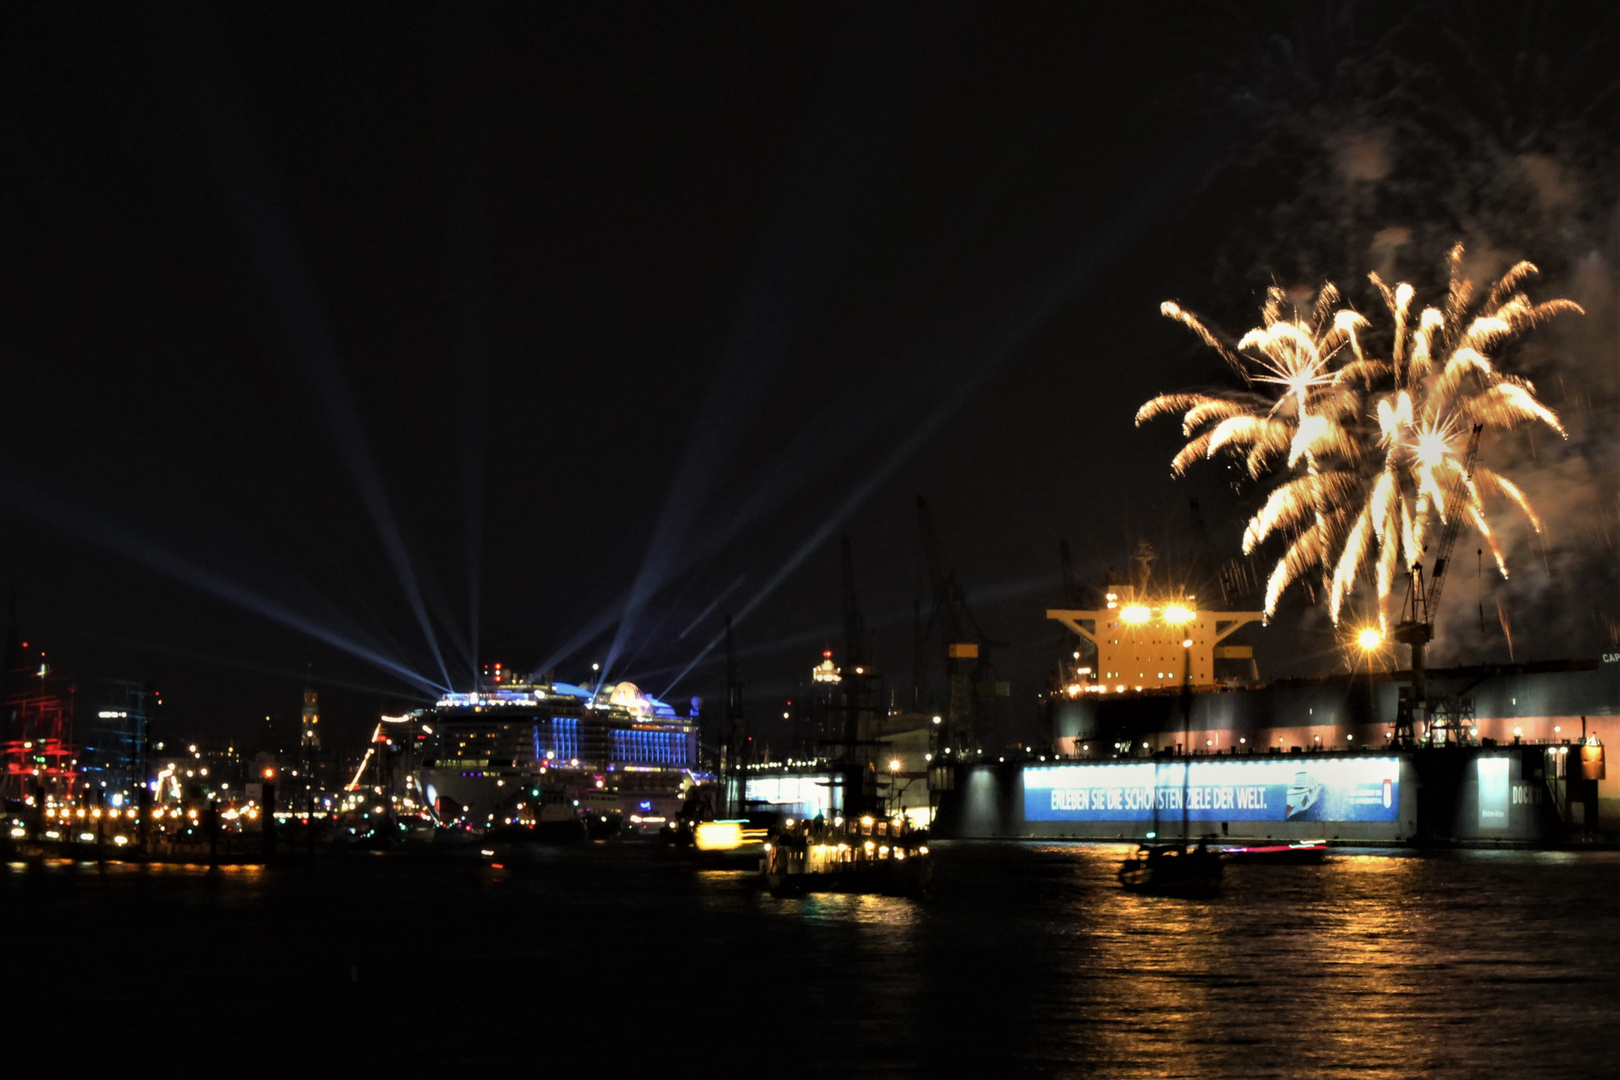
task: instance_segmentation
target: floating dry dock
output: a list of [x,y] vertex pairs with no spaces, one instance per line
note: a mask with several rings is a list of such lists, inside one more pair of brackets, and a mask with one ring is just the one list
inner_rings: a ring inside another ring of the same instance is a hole
[[1598,820],[1597,783],[1604,775],[1604,748],[1595,742],[1493,746],[1461,746],[1336,753],[1248,753],[1012,763],[958,767],[951,790],[942,792],[935,835],[965,838],[1030,837],[1139,840],[1180,831],[1184,802],[1191,834],[1245,840],[1301,840],[1318,838],[1373,843],[1444,843],[1497,842],[1552,844],[1602,837],[1606,823]]

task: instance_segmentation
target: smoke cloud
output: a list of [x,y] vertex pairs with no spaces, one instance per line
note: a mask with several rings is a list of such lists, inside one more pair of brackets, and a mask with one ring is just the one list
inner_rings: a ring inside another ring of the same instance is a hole
[[[1605,58],[1617,45],[1605,27],[1589,27],[1577,12],[1547,9],[1539,19],[1468,22],[1446,8],[1407,13],[1392,25],[1357,28],[1338,9],[1326,8],[1316,23],[1242,53],[1244,67],[1221,96],[1220,110],[1243,121],[1245,133],[1204,191],[1203,208],[1254,207],[1233,212],[1214,266],[1225,317],[1242,326],[1257,292],[1274,283],[1303,292],[1332,279],[1362,311],[1378,310],[1366,275],[1412,282],[1428,303],[1443,295],[1446,250],[1461,240],[1467,247],[1466,274],[1481,288],[1521,258],[1543,270],[1527,288],[1537,300],[1568,296],[1587,311],[1541,327],[1506,354],[1505,369],[1533,380],[1542,399],[1558,411],[1569,438],[1524,428],[1482,444],[1481,460],[1523,486],[1545,524],[1541,534],[1507,507],[1497,513],[1511,577],[1475,568],[1479,537],[1465,530],[1454,553],[1431,661],[1440,664],[1589,656],[1620,643],[1620,219],[1620,97]],[[1321,621],[1307,612],[1301,628],[1322,637]],[[1258,206],[1239,191],[1275,193]]]

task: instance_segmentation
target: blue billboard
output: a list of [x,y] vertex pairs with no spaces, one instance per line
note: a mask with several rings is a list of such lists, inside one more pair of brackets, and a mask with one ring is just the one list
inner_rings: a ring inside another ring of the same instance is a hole
[[1191,763],[1142,761],[1125,764],[1026,766],[1024,770],[1024,820],[1060,822],[1151,822],[1156,815],[1167,824],[1181,818],[1184,792],[1188,819],[1195,822],[1270,821],[1325,821],[1396,822],[1399,808],[1399,759],[1392,757],[1332,759],[1196,760]]

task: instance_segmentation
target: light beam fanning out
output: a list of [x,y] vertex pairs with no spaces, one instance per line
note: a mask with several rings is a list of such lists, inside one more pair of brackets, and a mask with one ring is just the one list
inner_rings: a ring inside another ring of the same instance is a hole
[[335,628],[326,621],[296,607],[287,594],[253,589],[201,564],[169,550],[146,536],[28,483],[9,471],[0,470],[0,502],[94,546],[98,546],[183,584],[327,644],[433,695],[448,691],[450,687],[416,671],[353,632]]

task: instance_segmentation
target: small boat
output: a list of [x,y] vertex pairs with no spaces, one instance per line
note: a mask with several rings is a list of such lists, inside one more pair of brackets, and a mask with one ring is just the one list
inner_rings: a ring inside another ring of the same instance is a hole
[[867,815],[848,821],[838,816],[832,821],[788,821],[770,836],[762,863],[764,883],[773,895],[781,897],[814,892],[836,891],[919,897],[925,895],[933,877],[927,832],[913,830],[902,816],[889,819]]
[[[1205,840],[1189,847],[1190,818],[1189,813],[1190,758],[1182,759],[1182,788],[1180,802],[1182,817],[1180,842],[1143,844],[1124,860],[1116,874],[1121,885],[1128,892],[1191,898],[1213,897],[1221,892],[1223,866],[1221,853],[1208,847]],[[1184,733],[1189,730],[1191,702],[1191,659],[1189,651],[1186,656],[1181,698]],[[1159,765],[1154,763],[1153,831],[1147,836],[1157,837],[1159,829]]]
[[733,818],[710,818],[695,819],[682,816],[661,836],[682,851],[685,857],[710,868],[755,869],[760,868],[769,849],[768,839],[781,820],[781,815],[775,812],[760,811]]
[[1330,848],[1324,839],[1284,844],[1245,846],[1229,846],[1221,849],[1221,853],[1227,861],[1249,863],[1288,864],[1320,864],[1325,858]]
[[1125,859],[1117,873],[1121,886],[1130,892],[1191,898],[1206,898],[1218,895],[1221,891],[1223,866],[1221,853],[1200,843],[1191,849],[1184,844],[1143,845]]

